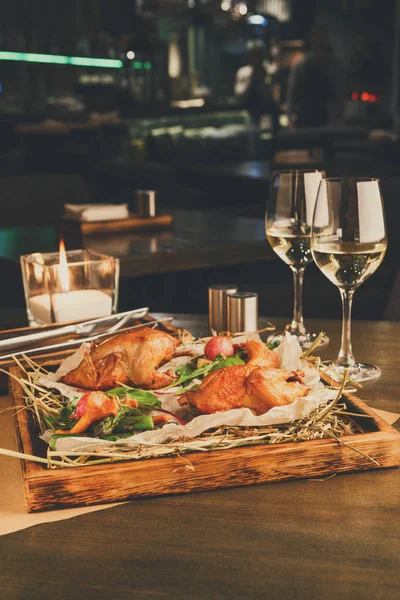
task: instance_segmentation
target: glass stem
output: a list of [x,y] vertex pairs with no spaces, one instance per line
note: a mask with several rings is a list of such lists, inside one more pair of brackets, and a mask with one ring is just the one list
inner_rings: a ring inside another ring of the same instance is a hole
[[302,310],[302,294],[303,284],[304,268],[297,269],[296,267],[291,267],[293,273],[294,281],[294,310],[293,319],[290,326],[289,330],[291,334],[298,335],[305,335],[306,331],[304,324]]
[[350,367],[355,365],[355,361],[352,350],[351,335],[351,313],[354,290],[348,290],[339,288],[342,300],[342,331],[341,346],[337,361],[337,364],[344,367]]

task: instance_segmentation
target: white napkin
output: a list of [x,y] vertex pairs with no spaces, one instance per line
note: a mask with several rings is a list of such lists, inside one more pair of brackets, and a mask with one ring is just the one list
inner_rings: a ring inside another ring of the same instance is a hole
[[129,216],[128,204],[113,205],[115,204],[64,204],[64,218],[77,221],[104,221],[124,219]]

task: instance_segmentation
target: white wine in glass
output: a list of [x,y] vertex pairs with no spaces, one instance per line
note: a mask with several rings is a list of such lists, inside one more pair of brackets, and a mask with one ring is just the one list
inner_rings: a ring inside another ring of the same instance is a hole
[[313,261],[310,245],[310,228],[308,228],[308,234],[293,234],[291,228],[276,228],[272,227],[267,230],[267,238],[271,246],[279,257],[290,266],[292,266],[298,269],[305,268]]
[[356,244],[352,242],[341,242],[343,243],[317,244],[313,245],[313,253],[314,259],[317,265],[327,278],[338,287],[356,288],[375,272],[380,265],[386,252],[386,244],[381,242],[375,243]]
[[373,178],[361,178],[351,177],[326,179],[320,183],[313,221],[311,241],[311,250],[315,262],[324,275],[339,289],[342,298],[343,314],[342,337],[341,347],[338,357],[334,362],[325,361],[332,365],[331,374],[338,378],[343,376],[344,369],[348,369],[349,377],[359,382],[377,378],[381,374],[378,366],[356,362],[353,355],[351,340],[351,311],[353,295],[356,288],[375,272],[383,260],[387,246],[385,221],[382,197],[378,180]]
[[[314,209],[319,183],[326,173],[318,171],[290,170],[288,171],[274,172],[266,212],[266,233],[268,241],[275,252],[292,270],[294,279],[294,310],[292,322],[286,328],[292,335],[296,335],[301,346],[305,348],[310,347],[318,334],[308,332],[304,324],[302,309],[302,293],[304,270],[313,260],[310,244],[311,228]],[[327,344],[329,340],[326,336],[322,339],[323,344]]]

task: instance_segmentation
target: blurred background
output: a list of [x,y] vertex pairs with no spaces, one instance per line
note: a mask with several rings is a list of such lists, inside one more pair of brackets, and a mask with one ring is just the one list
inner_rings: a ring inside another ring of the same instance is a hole
[[[284,113],[290,67],[303,56],[308,33],[316,25],[322,25],[334,52],[343,65],[346,77],[346,103],[344,119],[348,122],[356,123],[375,120],[376,125],[390,123],[393,71],[393,54],[396,43],[394,26],[395,0],[380,2],[373,0],[242,0],[107,0],[3,0],[0,7],[1,89],[1,112],[11,114],[49,111],[55,114],[64,112],[128,110],[138,106],[195,108],[200,107],[227,109],[236,107],[234,92],[235,72],[246,62],[246,46],[251,39],[264,42],[269,60],[275,64],[274,93]],[[56,56],[52,59],[51,55],[92,58],[92,61],[77,61],[67,65]],[[109,64],[94,59],[110,59]]]
[[396,102],[394,52],[396,47],[395,20],[397,2],[392,0],[255,0],[100,0],[2,0],[0,7],[1,88],[0,108],[3,115],[42,114],[57,116],[67,113],[101,112],[120,110],[133,117],[144,105],[161,116],[162,107],[169,116],[168,108],[203,108],[209,111],[238,109],[234,91],[235,73],[247,61],[246,50],[251,40],[264,45],[267,59],[274,67],[272,78],[273,94],[284,116],[286,107],[290,68],[303,57],[310,30],[319,25],[324,28],[324,37],[344,69],[345,91],[344,123],[389,125]]
[[[399,318],[398,245],[397,238],[400,146],[399,139],[400,0],[2,0],[0,7],[0,203],[2,210],[0,245],[3,272],[10,282],[4,304],[24,305],[19,274],[14,270],[15,256],[25,251],[46,250],[53,245],[65,202],[132,202],[135,189],[157,189],[161,210],[208,211],[215,215],[213,227],[224,235],[224,218],[238,217],[230,232],[263,220],[271,173],[275,168],[323,167],[329,176],[353,174],[381,177],[389,225],[389,252],[384,264],[375,276],[364,285],[355,306],[354,318]],[[290,317],[292,302],[291,274],[279,259],[264,261],[258,256],[244,264],[204,265],[161,274],[127,275],[121,285],[121,310],[146,301],[153,310],[206,312],[206,285],[233,281],[260,294],[261,313]],[[309,267],[305,283],[305,314],[339,317],[340,303],[321,274]],[[121,240],[119,253],[135,256],[135,239]],[[161,246],[143,238],[149,253],[159,253]]]

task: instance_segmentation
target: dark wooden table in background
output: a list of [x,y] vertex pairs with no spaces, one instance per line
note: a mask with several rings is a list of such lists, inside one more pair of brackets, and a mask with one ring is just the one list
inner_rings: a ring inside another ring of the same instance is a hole
[[101,251],[119,257],[121,262],[121,277],[131,277],[141,275],[164,273],[255,262],[261,260],[276,260],[276,256],[266,240],[264,220],[226,215],[218,215],[205,211],[173,210],[173,227],[169,230],[138,233],[122,233],[85,237],[84,242],[86,247]]
[[[214,214],[207,211],[173,210],[173,224],[171,229],[137,232],[103,233],[84,237],[83,246],[120,258],[122,278],[150,275],[211,267],[249,263],[261,260],[276,260],[276,256],[269,245],[265,235],[265,220]],[[58,250],[59,236],[59,228],[54,226],[32,228],[26,227],[8,227],[0,228],[0,257],[19,264],[19,255],[34,252],[48,252]]]
[[[41,525],[2,537],[0,547],[0,596],[2,600],[31,599],[97,599],[101,600],[169,598],[178,599],[240,599],[393,600],[398,598],[400,555],[399,513],[400,509],[400,473],[397,469],[336,476],[324,481],[298,481],[134,501],[115,508],[56,523]],[[354,321],[354,349],[358,359],[375,362],[382,367],[382,378],[366,385],[360,396],[376,408],[400,412],[400,395],[398,389],[400,323]],[[309,319],[308,326],[316,331],[324,328],[332,340],[324,355],[335,356],[339,345],[340,322],[335,321],[318,321]],[[202,335],[207,332],[206,317],[182,316],[176,317],[175,324]],[[276,319],[276,326],[283,326],[283,321]]]
[[191,175],[197,175],[197,177],[213,176],[222,182],[224,178],[237,181],[241,179],[252,180],[262,180],[269,185],[273,170],[273,166],[271,160],[248,160],[237,162],[224,162],[211,165],[204,165],[190,168]]

